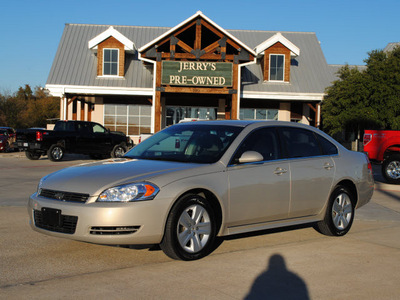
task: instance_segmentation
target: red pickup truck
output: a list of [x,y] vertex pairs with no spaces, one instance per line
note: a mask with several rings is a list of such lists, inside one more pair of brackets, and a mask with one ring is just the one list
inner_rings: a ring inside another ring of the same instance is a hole
[[382,173],[385,179],[390,183],[400,183],[400,131],[392,130],[365,130],[363,142],[364,148],[364,152],[366,152],[371,162],[376,162],[382,164]]

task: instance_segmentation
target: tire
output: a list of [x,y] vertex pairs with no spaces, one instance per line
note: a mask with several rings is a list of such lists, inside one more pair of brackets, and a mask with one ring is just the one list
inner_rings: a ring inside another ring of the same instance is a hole
[[216,225],[214,213],[210,205],[206,199],[200,196],[194,194],[190,194],[179,199],[173,207],[168,217],[165,230],[164,236],[160,246],[164,253],[171,258],[186,261],[199,259],[207,255],[213,250],[213,246],[216,234]]
[[49,149],[47,153],[48,157],[51,161],[60,161],[62,160],[64,156],[64,152],[65,152],[63,147],[57,144],[53,144]]
[[355,204],[354,196],[348,190],[348,189],[342,186],[338,186],[331,194],[325,216],[323,220],[319,222],[315,225],[315,229],[321,233],[325,235],[332,236],[342,236],[346,234],[350,229],[354,220]]
[[25,151],[25,154],[28,159],[33,160],[38,160],[41,156],[42,155],[34,152],[29,151]]
[[127,149],[124,145],[120,144],[115,146],[111,152],[111,157],[114,158],[119,158],[123,156],[126,153]]
[[382,165],[382,173],[387,182],[391,183],[400,184],[400,154],[392,154],[386,159],[384,161]]

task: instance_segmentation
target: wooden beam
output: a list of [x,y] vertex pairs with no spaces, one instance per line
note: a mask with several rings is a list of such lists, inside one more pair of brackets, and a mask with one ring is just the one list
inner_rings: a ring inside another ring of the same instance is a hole
[[311,103],[307,103],[308,106],[316,113],[317,112],[317,108],[313,106],[312,105]]
[[201,49],[207,53],[205,54],[207,54],[214,51],[219,47],[220,47],[219,42],[221,40],[219,40],[215,42],[206,47],[207,48]]
[[189,46],[185,43],[183,41],[179,40],[177,44],[179,46],[185,51],[189,53],[191,53],[192,50],[195,50]]
[[201,35],[202,31],[201,28],[201,24],[198,19],[198,21],[196,23],[196,33],[194,47],[197,51],[198,48],[200,51],[201,47]]

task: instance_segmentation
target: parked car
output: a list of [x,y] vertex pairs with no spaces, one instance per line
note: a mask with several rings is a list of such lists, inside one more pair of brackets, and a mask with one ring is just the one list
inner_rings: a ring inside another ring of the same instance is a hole
[[106,160],[67,168],[41,178],[37,191],[29,199],[28,208],[32,229],[45,234],[93,243],[125,245],[138,244],[159,244],[164,252],[172,258],[186,260],[199,259],[212,251],[216,237],[299,224],[310,223],[321,233],[332,236],[343,236],[348,232],[353,222],[355,209],[366,204],[372,198],[374,183],[370,163],[364,153],[350,151],[316,128],[295,123],[274,121],[267,122],[247,121],[201,121],[173,125],[150,137],[127,152],[123,158]]
[[382,165],[382,173],[387,182],[399,184],[400,182],[400,131],[394,130],[365,130],[363,139],[364,151],[372,162],[377,163]]
[[0,127],[0,136],[1,142],[0,151],[7,151],[14,148],[16,139],[16,134],[15,130],[11,127]]
[[90,155],[94,158],[110,157],[121,157],[132,145],[131,139],[121,132],[112,132],[96,122],[78,121],[57,121],[53,130],[31,129],[19,130],[17,136],[17,145],[20,150],[25,152],[27,158],[33,160],[39,159],[43,155],[47,155],[50,160],[55,161],[62,160],[65,153],[73,153]]

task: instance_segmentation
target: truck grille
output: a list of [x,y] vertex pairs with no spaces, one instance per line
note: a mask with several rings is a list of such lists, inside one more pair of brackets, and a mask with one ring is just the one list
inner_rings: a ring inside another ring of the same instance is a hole
[[77,216],[61,215],[61,220],[60,224],[54,225],[49,224],[45,224],[45,220],[44,220],[42,211],[36,210],[34,210],[34,218],[35,226],[39,228],[55,232],[63,233],[68,234],[74,234],[76,229],[78,218]]
[[46,189],[40,189],[39,194],[39,196],[57,200],[71,202],[77,202],[84,203],[88,200],[89,196],[89,194],[76,193],[59,191],[52,190]]

